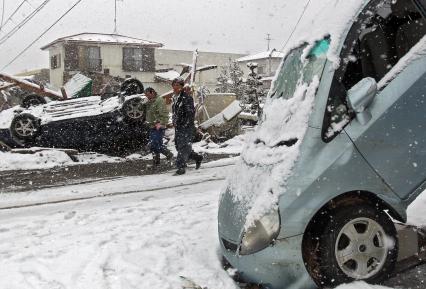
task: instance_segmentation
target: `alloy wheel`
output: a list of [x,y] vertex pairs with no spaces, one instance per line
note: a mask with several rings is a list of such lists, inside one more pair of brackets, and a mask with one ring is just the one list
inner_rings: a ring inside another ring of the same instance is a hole
[[15,125],[15,130],[18,135],[22,137],[29,137],[34,135],[36,131],[36,127],[32,119],[26,118],[25,118],[17,121]]
[[378,273],[384,265],[387,257],[388,246],[391,245],[382,226],[372,219],[366,218],[357,218],[347,223],[340,231],[335,246],[335,255],[340,269],[348,276],[357,280],[366,279]]
[[138,119],[142,117],[144,112],[142,107],[141,106],[140,102],[134,101],[130,102],[129,102],[126,108],[126,113],[129,118],[134,119]]

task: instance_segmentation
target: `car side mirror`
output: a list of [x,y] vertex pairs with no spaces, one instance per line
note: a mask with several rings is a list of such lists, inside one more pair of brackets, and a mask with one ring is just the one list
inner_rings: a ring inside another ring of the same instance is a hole
[[368,109],[378,91],[377,86],[377,82],[372,77],[368,77],[363,79],[351,88],[347,93],[347,98],[348,104],[352,110],[356,113],[356,117],[360,124],[364,125],[370,121],[372,117],[370,110]]

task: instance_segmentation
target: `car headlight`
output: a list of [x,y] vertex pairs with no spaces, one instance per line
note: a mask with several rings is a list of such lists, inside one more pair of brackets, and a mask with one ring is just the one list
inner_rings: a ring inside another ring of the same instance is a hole
[[275,209],[254,222],[252,226],[247,229],[244,233],[241,243],[240,250],[240,255],[245,255],[252,254],[261,250],[269,246],[277,237],[279,233],[280,227],[280,218],[279,211]]

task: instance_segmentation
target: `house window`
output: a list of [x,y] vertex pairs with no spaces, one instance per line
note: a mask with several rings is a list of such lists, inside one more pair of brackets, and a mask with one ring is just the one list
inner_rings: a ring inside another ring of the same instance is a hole
[[51,56],[50,63],[51,70],[52,69],[60,68],[61,63],[60,54],[58,54]]
[[86,47],[85,48],[85,66],[86,70],[91,71],[101,71],[102,69],[102,61],[100,53],[100,47],[90,46]]
[[123,48],[123,70],[126,71],[143,71],[143,52],[142,48]]

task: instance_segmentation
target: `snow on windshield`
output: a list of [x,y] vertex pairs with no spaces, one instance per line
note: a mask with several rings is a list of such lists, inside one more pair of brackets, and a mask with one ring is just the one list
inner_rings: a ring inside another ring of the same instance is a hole
[[302,84],[297,87],[293,97],[289,99],[281,98],[270,99],[265,106],[263,122],[250,137],[241,155],[241,159],[237,165],[234,174],[229,180],[229,188],[233,195],[235,202],[240,205],[243,211],[249,211],[246,221],[246,228],[252,224],[256,219],[276,206],[280,194],[283,190],[286,180],[291,174],[292,168],[299,155],[299,147],[306,131],[309,117],[317,88],[319,84],[319,79],[316,75],[310,84]]

